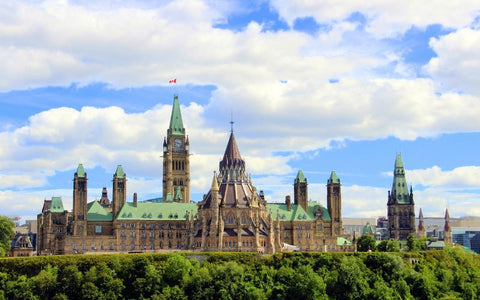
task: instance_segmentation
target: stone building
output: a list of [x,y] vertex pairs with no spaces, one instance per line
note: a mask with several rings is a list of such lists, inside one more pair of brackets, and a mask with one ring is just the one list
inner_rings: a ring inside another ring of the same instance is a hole
[[354,249],[343,236],[341,208],[341,185],[336,173],[332,172],[327,182],[327,208],[315,202],[308,202],[308,184],[303,172],[299,171],[294,181],[294,204],[287,195],[284,203],[267,203],[262,191],[258,191],[246,171],[246,164],[241,155],[232,129],[223,158],[219,164],[218,176],[214,171],[210,190],[198,204],[190,201],[190,175],[189,140],[184,127],[177,95],[175,96],[168,130],[163,145],[163,198],[138,202],[136,193],[133,194],[133,202],[127,202],[127,176],[120,164],[112,177],[112,200],[108,200],[108,194],[105,187],[99,201],[88,202],[88,177],[83,165],[79,164],[73,180],[73,209],[70,213],[64,209],[61,198],[57,197],[45,201],[37,223],[38,228],[37,249],[39,255],[110,252],[136,252],[189,251],[243,251],[265,253],[273,253],[291,246],[303,251],[346,251]]
[[387,211],[388,209],[388,228],[391,239],[400,240],[406,240],[408,234],[416,232],[415,223],[415,216],[413,192],[411,186],[409,191],[405,176],[405,171],[401,155],[397,154],[393,173],[394,177],[392,187],[388,194]]

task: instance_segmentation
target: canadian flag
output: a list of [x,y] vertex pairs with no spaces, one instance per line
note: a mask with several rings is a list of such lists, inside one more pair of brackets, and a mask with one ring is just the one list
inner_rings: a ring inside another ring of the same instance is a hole
[[169,80],[169,83],[176,83],[177,79],[175,78],[176,79]]

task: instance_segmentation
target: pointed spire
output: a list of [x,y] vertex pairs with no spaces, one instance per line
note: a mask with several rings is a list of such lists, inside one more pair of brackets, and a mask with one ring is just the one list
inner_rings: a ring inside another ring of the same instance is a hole
[[449,215],[448,208],[447,208],[445,212],[445,220],[449,221],[450,217]]
[[214,170],[214,174],[211,187],[211,191],[219,191],[218,181],[217,176],[215,171]]
[[79,177],[82,178],[86,177],[86,173],[85,173],[83,165],[80,163],[77,168],[77,170],[75,174]]
[[125,178],[125,175],[122,165],[118,165],[116,171],[114,175],[114,177],[121,178]]
[[302,170],[299,170],[297,174],[296,178],[294,182],[296,183],[298,182],[302,183],[307,181]]
[[168,134],[182,134],[186,133],[184,128],[179,104],[178,95],[175,95],[173,104],[171,117],[170,121],[170,125],[168,130]]
[[232,132],[229,139],[222,161],[234,162],[234,161],[238,160],[242,160],[239,149],[238,148],[233,132]]
[[410,197],[412,193],[412,189],[409,191],[407,182],[406,182],[404,166],[402,159],[401,154],[397,154],[395,162],[394,173],[393,171],[394,177],[391,190],[391,196],[393,201],[398,204],[413,204],[413,197]]
[[340,180],[337,175],[335,171],[332,171],[330,177],[327,182],[329,184],[334,183],[338,183],[339,185],[340,181]]
[[420,207],[419,215],[419,219],[418,232],[422,233],[418,235],[421,237],[425,237],[422,235],[424,235],[423,230],[424,232],[424,223],[423,219],[424,219],[423,213],[421,208]]
[[[444,232],[448,232],[452,231],[451,230],[449,222],[450,218],[448,210],[448,209],[447,207],[445,214],[445,219]],[[444,234],[445,237],[445,233]]]

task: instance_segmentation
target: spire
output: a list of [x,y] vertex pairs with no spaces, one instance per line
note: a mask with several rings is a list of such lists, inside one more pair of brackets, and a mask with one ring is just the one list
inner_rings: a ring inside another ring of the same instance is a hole
[[[423,232],[424,230],[424,224],[423,217],[424,219],[423,213],[421,208],[420,207],[419,216],[419,221],[418,230],[419,232]],[[420,236],[423,237],[423,236],[424,235]]]
[[211,191],[219,191],[218,181],[217,176],[215,171],[214,170],[214,174],[211,187]]
[[240,154],[233,132],[232,131],[222,160],[221,163],[229,165],[235,162],[243,161]]
[[118,178],[124,178],[125,176],[125,174],[123,170],[122,165],[118,165],[116,171],[114,175],[114,177],[116,176]]
[[330,177],[327,182],[329,184],[335,183],[339,184],[340,182],[340,180],[337,175],[335,171],[332,171]]
[[102,206],[106,206],[110,205],[110,200],[108,199],[108,195],[107,188],[105,187],[103,187],[102,191],[102,195],[100,200],[98,201]]
[[411,200],[410,194],[412,194],[411,189],[409,193],[409,191],[405,176],[405,172],[404,165],[402,159],[401,154],[397,154],[395,162],[394,171],[394,179],[392,185],[391,193],[391,197],[399,204],[412,204],[413,198]]
[[81,178],[82,178],[86,177],[86,173],[85,172],[82,164],[80,163],[78,166],[76,173],[77,176]]
[[445,219],[444,232],[450,232],[451,230],[449,222],[450,217],[449,216],[448,207],[445,212]]
[[168,130],[168,134],[175,134],[180,135],[185,133],[185,128],[184,130],[181,114],[178,97],[178,95],[175,95],[173,104],[171,117],[170,121],[170,125]]
[[448,208],[447,208],[445,212],[445,220],[448,221],[449,221],[450,217],[449,215]]
[[306,179],[302,170],[299,170],[297,174],[297,176],[294,182],[297,183],[297,182],[304,183],[302,182],[307,182],[307,179]]

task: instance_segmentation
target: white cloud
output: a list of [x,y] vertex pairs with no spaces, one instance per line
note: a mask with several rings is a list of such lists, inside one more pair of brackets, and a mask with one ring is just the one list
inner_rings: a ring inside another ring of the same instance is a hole
[[408,180],[414,184],[420,184],[425,186],[440,187],[453,189],[457,188],[475,188],[480,186],[480,166],[468,166],[458,167],[448,171],[443,171],[439,166],[434,166],[426,169],[408,170],[407,171]]
[[480,68],[480,31],[469,28],[464,28],[460,30],[430,41],[431,48],[437,53],[437,57],[432,58],[425,68],[438,83],[439,87],[444,90],[452,90],[480,95],[480,88],[478,76],[478,71]]
[[411,27],[415,26],[423,28],[431,24],[441,24],[445,27],[450,28],[460,28],[469,25],[478,14],[478,4],[475,0],[463,1],[460,6],[458,3],[446,0],[440,0],[425,2],[421,2],[413,0],[401,1],[389,0],[391,1],[379,0],[365,2],[353,1],[342,1],[341,5],[337,1],[281,0],[273,0],[272,5],[287,22],[292,25],[296,18],[310,17],[314,17],[318,23],[323,23],[334,24],[347,18],[352,14],[357,12],[361,13],[367,17],[368,21],[367,27],[369,31],[379,37],[393,36],[397,34],[402,34]]

